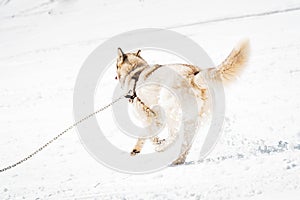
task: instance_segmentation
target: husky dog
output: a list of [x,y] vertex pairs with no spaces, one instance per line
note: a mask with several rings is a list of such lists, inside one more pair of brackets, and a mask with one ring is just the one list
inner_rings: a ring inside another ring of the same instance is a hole
[[[118,47],[117,70],[117,78],[123,88],[131,91],[130,95],[126,96],[132,104],[138,118],[144,125],[148,127],[147,130],[151,136],[153,125],[159,128],[162,124],[160,115],[160,111],[154,108],[155,105],[163,105],[166,118],[166,125],[168,129],[168,137],[164,139],[160,139],[156,136],[151,137],[152,142],[155,146],[155,151],[160,152],[164,150],[174,143],[178,135],[178,117],[180,114],[178,102],[168,93],[163,91],[161,87],[155,86],[145,86],[140,89],[136,87],[138,81],[142,79],[145,80],[152,76],[157,71],[163,68],[168,67],[175,71],[183,77],[196,94],[198,107],[198,115],[200,119],[210,111],[210,97],[208,94],[208,87],[205,80],[208,78],[224,82],[229,82],[235,79],[243,69],[248,59],[249,51],[249,45],[248,41],[243,41],[236,46],[225,60],[220,65],[215,68],[212,65],[211,68],[201,69],[197,66],[186,64],[176,64],[160,65],[158,64],[150,66],[141,56],[141,51],[139,50],[135,53],[125,53]],[[172,164],[180,164],[184,163],[189,151],[191,136],[187,130],[184,134],[184,141],[181,148],[180,155]],[[144,138],[139,138],[131,153],[132,156],[136,155],[141,152],[146,139]],[[178,88],[180,85],[176,79],[171,84]],[[165,79],[169,81],[171,77],[165,75]],[[190,127],[196,127],[196,124],[188,125]],[[182,89],[182,96],[187,94]]]

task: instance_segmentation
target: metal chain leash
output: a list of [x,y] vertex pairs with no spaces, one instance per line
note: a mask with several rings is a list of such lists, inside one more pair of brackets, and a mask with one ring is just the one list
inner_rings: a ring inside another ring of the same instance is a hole
[[19,161],[9,166],[2,169],[0,169],[0,173],[6,171],[19,165],[31,158],[38,153],[44,149],[59,138],[76,126],[81,123],[85,121],[98,113],[103,111],[111,106],[120,100],[126,97],[123,95],[121,96],[105,106],[87,116],[76,122],[72,125],[59,134],[55,137],[50,140],[38,149],[26,157]]

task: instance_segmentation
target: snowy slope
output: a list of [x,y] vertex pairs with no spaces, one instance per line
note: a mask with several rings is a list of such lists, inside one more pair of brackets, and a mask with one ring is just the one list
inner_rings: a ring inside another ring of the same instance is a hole
[[[95,161],[83,148],[75,130],[69,133],[35,158],[16,168],[0,174],[0,199],[240,199],[300,199],[300,130],[299,126],[300,112],[300,69],[299,65],[300,61],[300,1],[293,0],[281,1],[277,0],[253,1],[249,2],[236,0],[199,2],[195,0],[189,1],[154,0],[128,1],[86,1],[82,0],[48,1],[33,1],[1,0],[0,8],[0,168],[18,160],[34,150],[73,123],[73,91],[76,77],[84,60],[94,48],[113,35],[137,28],[152,27],[168,28],[188,36],[200,44],[217,64],[221,62],[239,39],[247,37],[251,40],[252,52],[248,67],[238,81],[226,88],[226,118],[223,134],[217,146],[207,159],[198,162],[197,156],[191,157],[186,166],[172,167],[156,173],[138,176],[117,173],[106,168]],[[163,62],[163,58],[158,55],[155,60]],[[287,142],[286,146],[280,145],[279,141]],[[99,107],[107,102],[99,102]]]

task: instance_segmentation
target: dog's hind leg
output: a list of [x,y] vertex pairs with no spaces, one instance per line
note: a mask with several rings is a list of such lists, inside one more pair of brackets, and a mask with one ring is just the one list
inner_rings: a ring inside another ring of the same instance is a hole
[[176,160],[172,162],[172,165],[179,165],[184,164],[185,161],[191,147],[190,145],[186,150],[182,153],[181,154]]

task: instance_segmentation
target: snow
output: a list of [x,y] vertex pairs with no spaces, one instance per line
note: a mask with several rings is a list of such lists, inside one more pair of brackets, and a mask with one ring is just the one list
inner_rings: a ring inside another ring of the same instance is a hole
[[[73,123],[73,93],[76,77],[84,60],[101,43],[112,36],[133,29],[148,27],[168,28],[188,36],[201,45],[208,53],[216,64],[221,62],[239,40],[246,37],[250,39],[252,49],[251,58],[247,68],[237,82],[226,88],[226,118],[223,133],[214,151],[204,160],[198,162],[196,148],[185,165],[176,167],[169,167],[153,174],[139,175],[122,174],[108,169],[97,162],[83,148],[75,130],[73,130],[34,158],[15,168],[0,174],[0,199],[241,199],[298,199],[300,192],[300,131],[299,127],[300,111],[300,81],[300,29],[299,25],[300,13],[300,1],[294,0],[270,0],[245,2],[236,0],[199,2],[195,0],[187,1],[156,0],[124,1],[86,1],[82,0],[48,1],[33,1],[0,0],[0,164],[0,168],[15,162],[27,155]],[[167,62],[157,54],[153,61]],[[108,102],[104,100],[98,103],[100,107]],[[287,142],[286,146],[279,145],[280,141]],[[110,80],[114,82],[114,75]]]

